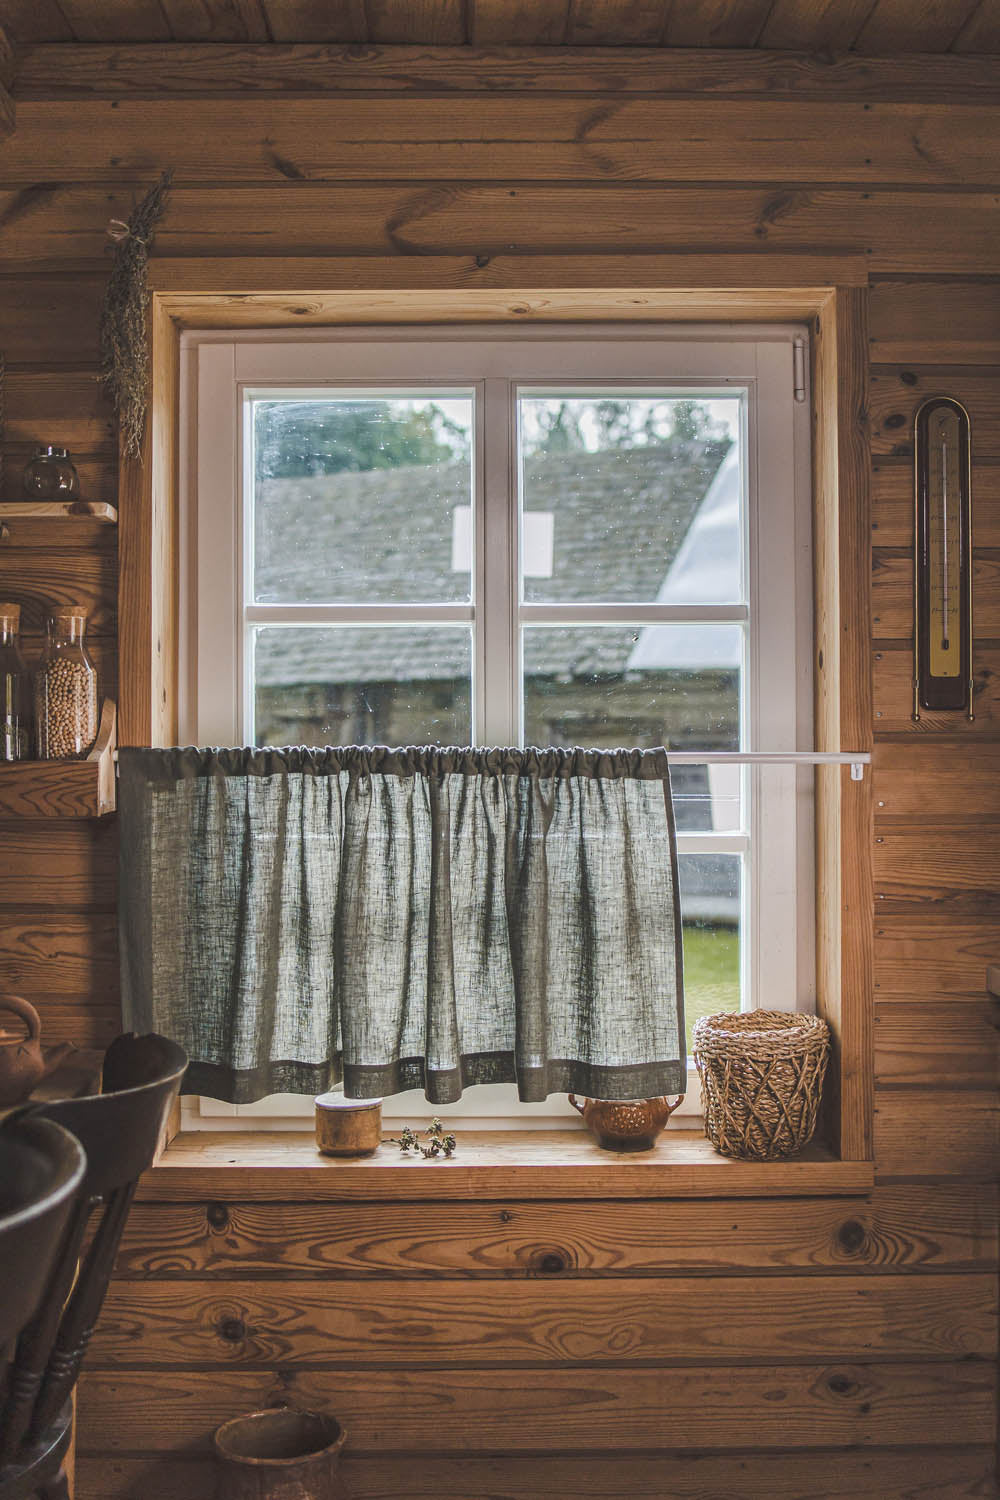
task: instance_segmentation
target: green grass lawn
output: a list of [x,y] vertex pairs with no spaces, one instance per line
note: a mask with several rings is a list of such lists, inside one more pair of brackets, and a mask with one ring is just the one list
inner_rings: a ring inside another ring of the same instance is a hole
[[739,962],[739,940],[736,928],[724,926],[714,928],[685,925],[683,933],[685,1000],[685,1014],[689,1052],[691,1047],[691,1034],[694,1022],[701,1017],[723,1011],[737,1011],[740,1005]]

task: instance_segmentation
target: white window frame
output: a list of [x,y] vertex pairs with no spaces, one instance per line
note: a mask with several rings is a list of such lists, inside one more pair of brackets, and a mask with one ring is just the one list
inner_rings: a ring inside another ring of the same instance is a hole
[[[255,623],[396,623],[422,620],[473,622],[473,715],[477,743],[519,743],[517,657],[521,621],[653,623],[748,619],[742,749],[775,751],[812,750],[812,546],[807,359],[807,329],[798,325],[640,325],[315,329],[307,330],[191,330],[181,336],[181,432],[180,723],[182,743],[241,744],[253,691],[245,636]],[[742,452],[747,571],[744,605],[544,605],[518,602],[517,388],[535,392],[550,384],[559,395],[639,386],[678,395],[745,393]],[[251,398],[294,390],[297,395],[378,391],[476,391],[473,531],[486,542],[475,550],[473,604],[256,606],[245,597],[252,572],[252,536],[245,499],[252,474],[250,424],[242,418]],[[745,834],[679,833],[679,853],[742,852],[748,844],[741,925],[744,993],[768,1009],[815,1009],[814,841],[811,767],[741,767],[752,820]],[[539,1105],[517,1105],[512,1084],[470,1090],[460,1103],[437,1110],[466,1127],[542,1128],[578,1122],[563,1095]],[[281,1096],[249,1106],[187,1101],[184,1128],[306,1128],[312,1101]],[[384,1100],[385,1121],[418,1119],[431,1110],[421,1094]],[[678,1114],[700,1113],[700,1095],[693,1066],[686,1100]]]

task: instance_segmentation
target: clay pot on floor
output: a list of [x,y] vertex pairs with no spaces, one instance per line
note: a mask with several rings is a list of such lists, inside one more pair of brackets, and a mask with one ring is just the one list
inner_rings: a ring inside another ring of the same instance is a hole
[[214,1444],[218,1467],[216,1500],[341,1500],[337,1474],[340,1451],[347,1435],[337,1421],[326,1414],[273,1407],[225,1422],[215,1433]]

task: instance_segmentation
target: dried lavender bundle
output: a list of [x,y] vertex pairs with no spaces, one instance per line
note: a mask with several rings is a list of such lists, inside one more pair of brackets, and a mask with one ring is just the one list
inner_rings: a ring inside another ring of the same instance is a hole
[[146,273],[151,236],[165,209],[171,174],[165,172],[158,183],[146,193],[127,221],[112,220],[107,233],[117,242],[112,269],[103,303],[101,325],[102,377],[109,389],[118,415],[123,452],[135,456],[140,453],[148,398],[149,358]]

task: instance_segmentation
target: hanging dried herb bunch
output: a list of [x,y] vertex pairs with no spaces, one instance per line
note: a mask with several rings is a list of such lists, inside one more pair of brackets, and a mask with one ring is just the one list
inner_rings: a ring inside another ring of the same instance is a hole
[[123,452],[136,457],[140,452],[148,397],[149,359],[146,270],[151,236],[165,209],[171,173],[164,173],[158,183],[148,191],[126,221],[112,220],[107,233],[116,241],[114,261],[103,304],[101,326],[102,377],[109,389],[118,416]]

